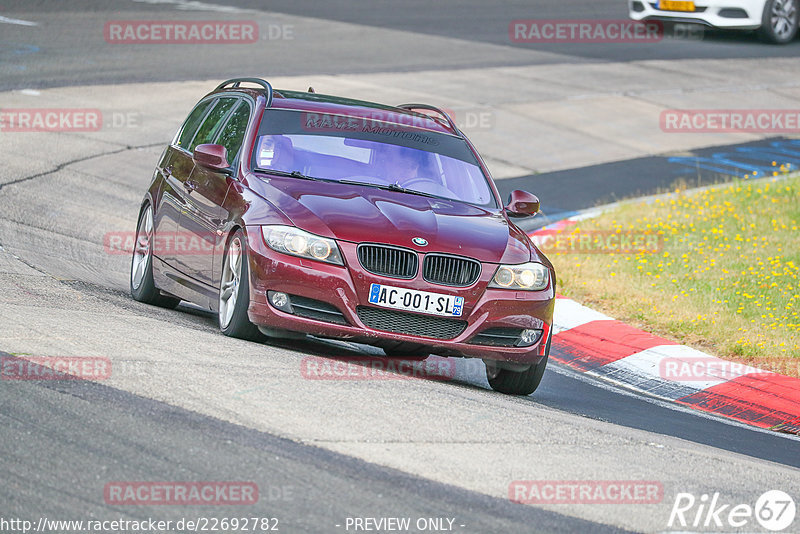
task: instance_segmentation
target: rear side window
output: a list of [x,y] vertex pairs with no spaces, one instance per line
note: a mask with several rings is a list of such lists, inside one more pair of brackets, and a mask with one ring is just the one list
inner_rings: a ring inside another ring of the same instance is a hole
[[236,103],[237,99],[233,98],[221,98],[203,122],[188,149],[192,152],[197,145],[202,144],[211,143],[231,108]]
[[228,161],[233,164],[242,145],[245,133],[249,122],[250,112],[250,105],[246,102],[242,102],[233,113],[218,137],[216,143],[224,146],[227,150]]
[[206,112],[213,101],[210,100],[202,103],[195,107],[186,120],[183,126],[177,143],[181,148],[188,149],[191,141]]

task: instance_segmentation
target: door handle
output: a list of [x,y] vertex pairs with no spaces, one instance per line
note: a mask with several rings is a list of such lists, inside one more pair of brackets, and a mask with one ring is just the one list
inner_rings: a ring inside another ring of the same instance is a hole
[[195,182],[191,180],[186,180],[184,183],[184,188],[188,191],[186,192],[191,192],[197,189],[198,184]]

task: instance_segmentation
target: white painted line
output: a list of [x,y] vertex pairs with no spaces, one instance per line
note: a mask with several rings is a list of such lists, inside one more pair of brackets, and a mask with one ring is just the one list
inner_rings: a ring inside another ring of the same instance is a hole
[[14,24],[18,25],[27,26],[38,26],[38,23],[24,20],[11,18],[0,16],[0,23]]
[[728,381],[728,379],[723,379],[700,373],[686,380],[662,377],[662,366],[666,363],[672,363],[677,364],[680,357],[689,358],[695,361],[704,361],[714,358],[706,354],[684,346],[676,345],[662,345],[635,354],[603,366],[595,370],[599,374],[604,375],[612,379],[627,383],[653,393],[662,398],[677,399]]
[[605,365],[602,369],[617,369],[641,376],[696,390],[704,390],[750,373],[761,372],[756,368],[721,359],[683,345],[661,345],[640,352]]
[[553,323],[554,323],[553,333],[556,334],[582,325],[597,320],[611,320],[612,318],[601,313],[584,306],[573,300],[558,298],[555,303]]
[[228,13],[246,13],[253,12],[253,10],[203,2],[194,0],[133,0],[134,2],[152,4],[163,4],[174,5],[178,10],[191,11],[210,11]]
[[21,94],[29,96],[40,96],[41,92],[37,90],[31,89],[24,89],[19,91],[20,93]]

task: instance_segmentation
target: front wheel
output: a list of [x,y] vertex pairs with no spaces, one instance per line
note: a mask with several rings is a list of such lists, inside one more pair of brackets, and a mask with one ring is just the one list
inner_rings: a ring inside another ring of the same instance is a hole
[[500,368],[490,362],[486,362],[486,371],[488,382],[493,390],[505,394],[526,396],[531,394],[536,391],[540,384],[545,371],[549,356],[551,336],[549,337],[546,345],[544,358],[537,365],[531,365],[526,371],[515,371]]
[[152,266],[154,235],[153,211],[149,203],[142,212],[138,221],[136,237],[131,263],[130,278],[130,294],[136,301],[167,308],[176,308],[181,299],[162,295],[155,285],[153,277]]
[[786,44],[792,41],[796,36],[798,29],[798,0],[767,0],[762,17],[762,26],[760,32],[763,38],[770,43],[779,44]]
[[223,261],[222,274],[219,292],[219,304],[218,315],[220,330],[227,336],[256,341],[261,340],[262,336],[257,327],[250,322],[247,313],[249,305],[249,274],[245,236],[242,230],[237,230],[231,238],[226,249]]

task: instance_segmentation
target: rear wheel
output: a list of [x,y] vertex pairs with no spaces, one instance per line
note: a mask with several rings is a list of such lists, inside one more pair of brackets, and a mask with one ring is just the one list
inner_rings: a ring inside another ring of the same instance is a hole
[[219,293],[219,308],[218,312],[219,324],[222,333],[228,336],[255,341],[259,341],[264,338],[256,326],[250,322],[247,313],[249,305],[249,274],[245,236],[241,230],[237,230],[231,238],[228,244],[223,261],[222,274]]
[[152,266],[154,235],[153,212],[152,207],[148,204],[141,213],[137,226],[136,239],[132,256],[130,278],[130,294],[137,301],[168,308],[174,308],[179,304],[180,299],[163,295],[154,284]]
[[486,372],[488,381],[493,390],[502,393],[512,395],[521,395],[526,396],[532,394],[539,386],[545,371],[549,356],[551,336],[549,337],[546,345],[544,358],[537,365],[531,365],[527,370],[521,371],[516,371],[501,368],[489,361],[486,362]]
[[762,26],[760,32],[762,36],[766,41],[777,44],[785,44],[791,42],[797,34],[798,28],[798,0],[767,0],[762,17]]

